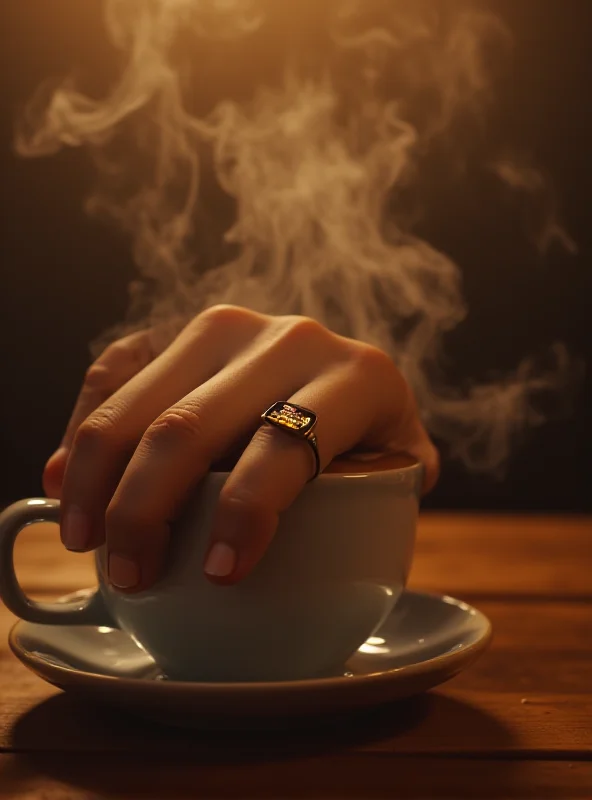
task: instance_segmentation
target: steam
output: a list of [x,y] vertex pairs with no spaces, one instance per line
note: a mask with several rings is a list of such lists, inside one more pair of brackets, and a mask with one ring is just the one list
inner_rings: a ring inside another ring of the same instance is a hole
[[[497,18],[457,2],[442,6],[434,0],[329,0],[322,15],[333,39],[323,67],[315,77],[290,58],[280,86],[257,86],[248,101],[221,100],[207,115],[192,112],[189,101],[200,72],[199,43],[213,37],[222,40],[254,36],[272,12],[271,0],[105,0],[105,23],[110,40],[126,54],[126,67],[106,98],[95,99],[78,90],[71,80],[41,89],[24,116],[15,143],[23,156],[49,155],[64,147],[86,147],[98,166],[99,186],[88,202],[89,212],[106,214],[130,234],[139,277],[132,286],[129,319],[96,341],[94,351],[131,329],[152,325],[166,343],[192,315],[215,303],[233,303],[271,314],[296,313],[314,317],[339,333],[377,345],[391,354],[414,388],[427,428],[472,470],[499,471],[507,461],[516,434],[545,420],[536,398],[565,388],[571,369],[565,350],[558,345],[546,371],[527,359],[502,380],[456,390],[446,384],[440,366],[444,336],[466,317],[459,266],[414,233],[407,214],[386,210],[420,178],[426,155],[469,119],[479,127],[493,98],[491,57],[505,53],[512,41]],[[542,251],[556,241],[572,251],[575,246],[560,224],[547,183],[535,169],[501,156],[490,164],[492,172],[516,194],[528,200],[532,238]],[[216,264],[200,263],[194,253],[205,231],[201,207],[202,169],[212,162],[220,188],[236,202],[236,219],[224,238],[233,256]],[[179,42],[190,33],[194,41],[188,82]],[[282,13],[299,13],[297,2],[281,2]]]

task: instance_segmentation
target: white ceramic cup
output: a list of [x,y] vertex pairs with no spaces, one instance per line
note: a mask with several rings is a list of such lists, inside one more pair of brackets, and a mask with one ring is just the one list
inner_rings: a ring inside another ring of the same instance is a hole
[[389,614],[405,586],[412,559],[423,469],[417,462],[402,460],[388,468],[372,471],[361,462],[342,473],[327,472],[308,485],[292,506],[282,514],[276,536],[256,569],[236,586],[219,587],[206,580],[202,566],[215,504],[228,473],[210,473],[201,483],[172,532],[169,559],[163,576],[151,589],[135,594],[118,593],[105,581],[105,548],[98,549],[96,559],[99,587],[90,600],[61,604],[38,603],[24,596],[13,570],[13,544],[20,530],[33,522],[59,520],[59,502],[40,498],[21,500],[0,514],[0,596],[15,614],[28,621],[55,624],[89,624],[119,627],[130,633],[153,657],[170,679],[206,681],[261,681],[305,679],[337,672]]

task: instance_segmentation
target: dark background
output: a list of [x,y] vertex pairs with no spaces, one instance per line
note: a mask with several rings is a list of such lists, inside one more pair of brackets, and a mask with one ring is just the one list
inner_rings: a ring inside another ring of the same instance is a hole
[[[88,343],[109,325],[122,319],[127,303],[126,286],[132,275],[127,242],[115,231],[85,216],[82,203],[94,176],[84,153],[72,150],[44,160],[21,160],[12,155],[12,129],[18,110],[45,77],[70,72],[73,66],[101,64],[101,80],[109,80],[109,48],[102,35],[99,0],[4,0],[0,8],[0,161],[2,194],[0,352],[0,450],[2,467],[0,502],[39,493],[42,464],[58,443],[89,358]],[[462,265],[471,314],[448,341],[450,368],[457,381],[515,367],[524,355],[542,353],[556,340],[564,341],[573,355],[592,365],[592,297],[590,192],[592,188],[591,41],[592,4],[587,0],[492,0],[487,4],[504,18],[517,40],[512,68],[501,81],[490,136],[512,142],[552,175],[566,225],[580,248],[575,258],[555,248],[542,260],[526,246],[514,210],[495,207],[480,181],[468,182],[452,208],[448,200],[446,171],[435,170],[425,234]],[[434,507],[592,511],[589,462],[592,455],[592,384],[589,374],[580,386],[571,416],[531,432],[518,444],[504,481],[469,475],[460,466],[445,461],[442,481],[425,504]]]

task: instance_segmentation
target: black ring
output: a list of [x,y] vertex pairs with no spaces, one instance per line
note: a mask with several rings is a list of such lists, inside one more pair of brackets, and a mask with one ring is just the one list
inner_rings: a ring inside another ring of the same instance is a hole
[[314,474],[310,481],[316,479],[320,473],[321,467],[317,441],[314,431],[318,420],[317,416],[313,411],[289,402],[280,401],[273,404],[261,417],[263,421],[278,428],[288,434],[308,443],[313,453],[315,464]]

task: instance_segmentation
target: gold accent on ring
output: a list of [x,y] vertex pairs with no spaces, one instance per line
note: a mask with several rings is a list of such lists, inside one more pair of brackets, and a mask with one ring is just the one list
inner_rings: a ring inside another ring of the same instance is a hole
[[313,476],[310,480],[314,480],[320,474],[320,461],[317,440],[314,430],[317,424],[317,415],[310,410],[289,402],[280,401],[273,404],[261,417],[262,421],[280,429],[286,433],[307,442],[312,450],[315,462]]

